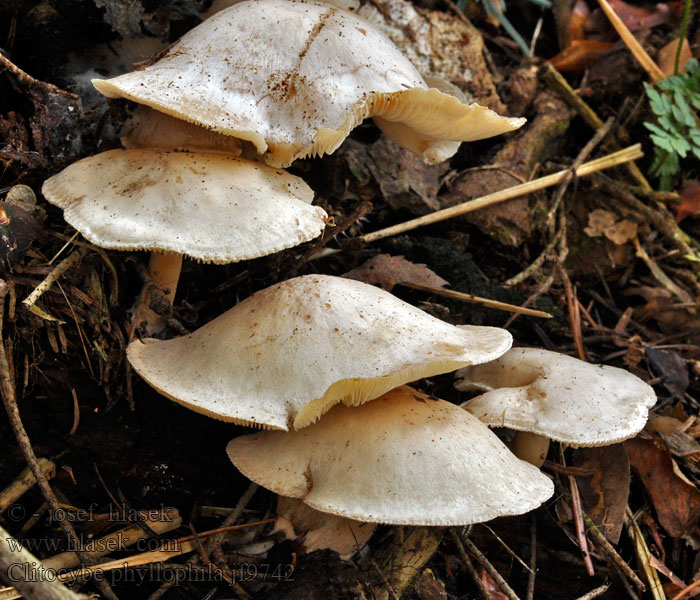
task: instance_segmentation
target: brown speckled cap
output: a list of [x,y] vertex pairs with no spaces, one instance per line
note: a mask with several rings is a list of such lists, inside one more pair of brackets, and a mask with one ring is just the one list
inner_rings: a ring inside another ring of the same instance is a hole
[[128,346],[127,356],[135,370],[160,393],[194,410],[222,420],[283,430],[308,426],[338,402],[356,405],[372,400],[399,385],[498,357],[510,347],[512,339],[508,332],[500,328],[469,326],[459,327],[441,321],[384,291],[362,282],[326,275],[307,275],[285,281],[257,293],[189,335],[166,341],[134,341]]
[[203,261],[219,263],[229,263],[271,254],[317,237],[325,226],[326,213],[320,207],[312,206],[313,192],[300,178],[261,163],[220,154],[165,151],[149,149],[111,150],[79,161],[44,182],[42,191],[47,200],[63,209],[65,219],[91,242],[101,247],[123,250],[149,250],[182,254]]
[[178,41],[158,62],[146,68],[107,80],[92,80],[97,89],[108,97],[123,97],[214,131],[251,142],[270,164],[287,167],[295,158],[334,152],[353,128],[367,117],[375,117],[388,135],[429,162],[439,161],[456,152],[457,145],[444,142],[472,141],[519,128],[525,119],[505,118],[484,107],[463,102],[428,85],[414,67],[387,37],[356,15],[326,3],[292,0],[256,0],[238,3],[213,15]]

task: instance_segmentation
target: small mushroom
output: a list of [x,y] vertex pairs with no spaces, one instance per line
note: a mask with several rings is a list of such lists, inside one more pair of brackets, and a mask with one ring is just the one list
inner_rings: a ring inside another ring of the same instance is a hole
[[374,399],[401,384],[496,358],[510,347],[512,339],[509,333],[500,328],[468,326],[457,327],[441,321],[376,287],[349,279],[324,275],[308,275],[288,280],[258,292],[191,334],[167,341],[135,341],[129,345],[127,355],[134,369],[161,394],[196,411],[222,420],[277,429],[302,428],[312,423],[337,402],[355,405]]
[[404,386],[359,407],[335,406],[316,423],[301,431],[291,432],[268,431],[239,437],[229,443],[227,449],[230,459],[243,474],[260,485],[282,495],[299,498],[314,509],[361,521],[400,525],[455,526],[487,521],[500,516],[521,514],[537,507],[553,494],[553,483],[534,467],[516,458],[487,427],[467,412],[448,402],[431,397]]
[[105,96],[126,98],[218,133],[250,141],[272,166],[288,166],[295,158],[332,153],[363,119],[373,116],[390,137],[430,162],[441,161],[455,153],[459,142],[494,136],[520,127],[525,119],[502,117],[485,107],[467,103],[428,85],[411,63],[386,36],[356,15],[325,3],[293,0],[255,0],[236,4],[217,13],[181,38],[161,59],[148,67],[107,80],[93,79],[94,86]]
[[551,439],[574,446],[598,446],[616,443],[632,437],[642,429],[647,421],[649,410],[657,401],[653,389],[639,378],[622,369],[608,366],[594,365],[559,353],[533,348],[518,348],[510,350],[499,358],[489,363],[463,368],[457,372],[455,386],[459,391],[479,390],[488,392],[466,402],[461,406],[491,427],[507,427],[517,431],[512,449],[517,456],[538,466],[543,465]]
[[[263,164],[222,154],[165,151],[148,149],[110,151],[78,161],[45,182],[42,191],[47,200],[63,209],[65,220],[96,245],[111,249],[152,251],[148,272],[155,284],[169,290],[169,301],[173,301],[184,255],[206,262],[224,264],[264,256],[315,238],[323,231],[327,215],[320,207],[312,206],[313,192],[301,179]],[[158,320],[146,310],[137,309],[134,323],[140,323],[142,314],[147,322],[146,331],[157,332]]]

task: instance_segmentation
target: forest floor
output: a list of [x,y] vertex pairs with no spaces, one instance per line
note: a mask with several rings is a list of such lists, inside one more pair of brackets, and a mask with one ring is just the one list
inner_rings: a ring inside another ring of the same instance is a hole
[[[430,167],[383,137],[371,122],[364,122],[332,156],[296,161],[290,170],[307,182],[336,225],[323,240],[255,260],[219,267],[186,260],[170,320],[176,331],[196,329],[255,292],[292,276],[313,273],[341,275],[373,259],[383,261],[373,280],[405,300],[451,323],[507,327],[518,346],[539,346],[593,362],[625,368],[654,386],[659,401],[644,432],[624,443],[592,449],[552,446],[544,471],[555,480],[557,494],[534,512],[457,530],[379,527],[364,549],[347,562],[328,550],[305,554],[300,544],[272,533],[269,524],[256,525],[230,537],[209,556],[198,540],[192,553],[164,562],[152,552],[159,544],[214,530],[234,511],[239,523],[257,523],[275,515],[275,495],[263,489],[246,495],[250,483],[232,466],[224,450],[228,441],[248,430],[199,415],[162,397],[131,372],[125,359],[127,313],[140,291],[146,254],[105,251],[83,240],[40,195],[43,181],[80,158],[119,146],[118,131],[130,106],[102,98],[90,85],[89,78],[125,72],[199,23],[210,6],[201,0],[0,0],[0,196],[6,217],[0,221],[1,276],[7,285],[1,332],[8,363],[0,362],[3,394],[13,388],[21,420],[64,513],[56,515],[27,470],[26,458],[7,419],[0,419],[0,524],[11,536],[35,543],[29,548],[41,560],[67,549],[65,521],[70,520],[80,539],[92,539],[123,530],[127,516],[153,509],[181,517],[159,537],[99,559],[127,561],[138,555],[141,567],[114,569],[101,585],[88,575],[74,590],[126,599],[185,598],[451,598],[692,598],[700,588],[685,590],[700,578],[700,323],[698,319],[700,243],[700,151],[658,150],[645,123],[659,123],[644,87],[658,77],[644,69],[594,1],[555,0],[553,8],[522,0],[508,2],[506,14],[524,40],[530,57],[481,4],[419,0],[369,0],[361,9],[418,65],[460,88],[466,96],[503,114],[528,117],[520,131],[463,146],[451,160]],[[638,145],[644,157],[558,183],[486,208],[368,242],[358,237]],[[616,0],[610,4],[665,77],[672,74],[684,7],[679,2],[654,4]],[[432,284],[437,274],[452,290],[549,313],[551,319],[503,311],[394,283]],[[455,390],[451,373],[418,382],[417,388],[455,403],[470,397]],[[700,56],[700,14],[690,12],[682,61]],[[694,130],[700,101],[700,75],[687,84],[693,116],[681,134]],[[30,302],[23,302],[49,276],[53,282]],[[324,246],[342,251],[311,259]],[[8,588],[0,590],[0,600],[18,597]],[[199,577],[186,576],[183,565],[198,569]]]

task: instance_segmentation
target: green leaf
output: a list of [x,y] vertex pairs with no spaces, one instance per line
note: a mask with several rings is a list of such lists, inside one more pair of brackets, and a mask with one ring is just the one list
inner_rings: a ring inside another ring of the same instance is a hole
[[672,136],[668,139],[671,145],[675,151],[681,158],[685,158],[688,152],[691,148],[690,144],[682,137],[678,136]]

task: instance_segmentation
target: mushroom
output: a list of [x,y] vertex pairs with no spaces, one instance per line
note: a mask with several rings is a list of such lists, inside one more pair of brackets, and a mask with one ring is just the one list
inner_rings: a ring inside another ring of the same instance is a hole
[[[42,191],[48,201],[64,209],[64,219],[94,244],[105,248],[123,250],[152,250],[148,273],[153,281],[169,291],[168,297],[172,303],[184,254],[201,261],[223,264],[259,257],[288,248],[317,237],[323,229],[327,215],[320,207],[312,206],[313,192],[301,179],[263,164],[221,154],[161,151],[149,149],[110,151],[78,161],[45,182]],[[147,319],[147,331],[158,331],[157,319],[146,311],[136,311]],[[141,322],[138,313],[134,323]]]
[[239,437],[228,443],[227,452],[234,465],[248,478],[278,494],[299,498],[314,509],[357,520],[397,525],[455,526],[487,521],[500,516],[521,514],[537,507],[553,494],[553,483],[534,467],[516,458],[484,424],[457,406],[403,386],[359,407],[335,406],[316,423],[301,431],[289,432],[267,431]]
[[342,559],[348,560],[368,542],[375,530],[376,524],[363,522],[318,511],[308,506],[298,499],[279,495],[277,505],[277,518],[272,532],[282,532],[286,539],[297,540],[307,554],[316,550],[329,549],[338,553]]
[[608,366],[594,365],[559,353],[533,348],[519,348],[510,350],[499,358],[489,363],[464,368],[458,371],[455,386],[458,390],[479,390],[487,392],[461,405],[490,427],[507,427],[517,431],[512,449],[517,456],[538,466],[543,465],[551,439],[574,446],[598,446],[616,443],[632,437],[642,429],[647,421],[649,410],[657,401],[653,389],[639,378],[622,369]]
[[162,58],[148,67],[110,79],[93,79],[94,86],[105,96],[126,98],[218,133],[250,141],[272,166],[287,166],[296,158],[333,152],[360,121],[373,116],[388,135],[429,162],[441,161],[455,153],[458,145],[450,142],[471,141],[518,129],[526,120],[502,117],[486,107],[464,102],[428,85],[411,63],[386,36],[356,15],[325,3],[293,0],[255,0],[236,4],[213,15],[174,44]]
[[238,156],[242,153],[242,141],[236,138],[219,134],[204,128],[155,110],[143,105],[138,104],[122,127],[120,140],[125,148],[153,148],[173,150],[182,150],[206,152],[220,152]]
[[226,421],[283,430],[306,427],[337,403],[357,405],[373,399],[401,384],[497,358],[511,346],[512,338],[508,332],[500,328],[469,326],[457,327],[439,320],[376,287],[356,281],[327,275],[307,275],[282,282],[257,293],[189,335],[165,341],[149,340],[131,342],[126,354],[135,370],[161,394],[198,412]]

